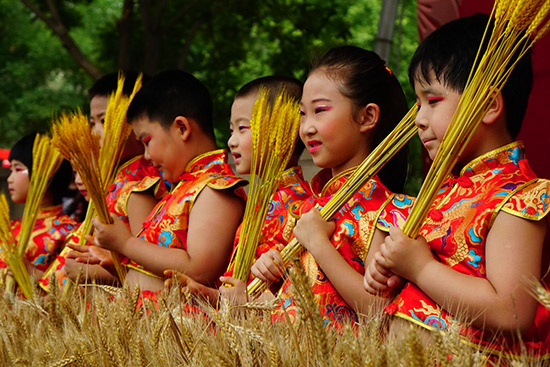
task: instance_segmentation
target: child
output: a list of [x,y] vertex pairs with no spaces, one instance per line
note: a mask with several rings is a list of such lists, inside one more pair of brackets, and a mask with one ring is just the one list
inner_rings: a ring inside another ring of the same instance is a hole
[[[333,222],[327,223],[320,216],[317,210],[307,211],[317,204],[324,205],[344,183],[375,146],[395,127],[408,110],[403,92],[397,80],[385,66],[384,62],[374,53],[354,46],[344,46],[329,50],[313,67],[304,86],[301,108],[302,117],[300,135],[312,155],[314,163],[323,169],[312,179],[311,188],[316,197],[301,207],[302,216],[294,230],[297,239],[308,251],[302,256],[301,261],[311,282],[312,290],[322,315],[326,322],[337,321],[358,321],[356,311],[366,311],[375,298],[359,294],[356,287],[360,287],[364,270],[363,260],[372,258],[369,246],[381,243],[383,236],[375,227],[378,217],[387,204],[392,201],[393,195],[382,182],[399,192],[402,188],[406,172],[406,163],[403,159],[403,152],[386,167],[386,172],[368,181],[336,215]],[[278,251],[270,250],[255,263],[252,270],[256,277],[269,282],[278,281],[283,274],[282,259]],[[283,312],[287,313],[293,318],[296,313],[290,281],[286,280],[280,291],[282,306],[275,315],[284,319]],[[384,175],[388,172],[394,175],[391,179]]]
[[[64,161],[54,175],[42,201],[32,235],[25,254],[24,260],[30,275],[39,278],[42,274],[61,251],[66,237],[75,224],[62,210],[61,200],[67,189],[71,179],[71,168],[68,161]],[[32,173],[33,153],[33,146],[36,136],[36,132],[19,140],[12,148],[9,155],[10,167],[10,174],[7,180],[11,198],[13,202],[22,204],[26,202]],[[12,230],[16,239],[21,229],[21,219],[12,221]],[[0,267],[6,268],[6,263],[1,262]]]
[[[268,103],[272,104],[275,97],[284,89],[289,96],[297,100],[301,98],[303,84],[294,78],[282,76],[268,76],[256,79],[244,85],[236,94],[231,110],[230,126],[231,136],[228,141],[228,146],[234,159],[237,173],[243,175],[250,173],[252,153],[252,142],[251,123],[253,107],[259,95],[260,88],[266,88],[269,92]],[[293,153],[287,165],[287,169],[283,174],[278,188],[271,200],[262,231],[262,236],[256,252],[256,259],[271,248],[287,245],[295,220],[291,213],[305,200],[312,196],[308,183],[304,180],[301,168],[297,165],[304,146],[297,136],[297,143]],[[211,300],[213,304],[218,301],[219,293],[217,289],[207,288],[180,274],[176,274],[180,281],[192,293],[206,297]],[[236,292],[243,293],[246,285],[233,278],[233,267],[221,277],[222,282],[232,283],[235,287],[230,290],[224,289],[225,294],[231,292],[231,298]],[[234,256],[240,233],[240,226],[234,241]],[[166,276],[172,276],[174,272],[166,271]]]
[[209,92],[204,85],[191,75],[183,71],[174,70],[161,73],[150,80],[135,96],[128,109],[127,118],[137,138],[145,146],[145,157],[152,160],[162,172],[165,179],[173,183],[172,191],[161,200],[150,214],[137,237],[133,236],[117,217],[112,225],[103,224],[94,218],[96,240],[102,247],[118,252],[131,260],[126,278],[132,288],[137,284],[144,291],[156,292],[163,288],[163,273],[165,269],[174,269],[192,277],[202,284],[214,286],[227,265],[235,233],[244,212],[244,193],[240,187],[246,182],[235,176],[226,161],[227,157],[223,150],[216,150],[212,122],[212,104]]
[[[136,141],[135,137],[132,133],[127,141],[123,151],[118,172],[106,198],[109,211],[117,216],[126,223],[134,235],[138,233],[143,223],[160,198],[166,193],[167,189],[157,168],[143,156],[143,146]],[[117,281],[115,270],[111,268],[112,264],[111,256],[109,252],[95,246],[78,246],[81,230],[74,232],[67,246],[76,251],[68,252],[66,257],[59,258],[61,263],[55,273],[61,287],[66,283],[65,275],[74,280],[81,269],[88,279],[103,283],[113,284]],[[102,137],[104,130],[104,120],[110,95],[117,91],[118,73],[111,73],[100,78],[90,89],[88,93],[90,100],[90,125],[93,131]],[[124,73],[125,81],[123,87],[123,94],[129,96],[132,92],[139,73],[127,71]],[[82,183],[77,175],[75,182],[82,193]],[[40,282],[47,288],[48,279],[44,279]],[[146,76],[142,82],[148,82]]]
[[[431,330],[446,330],[454,322],[471,322],[471,328],[459,323],[461,331],[477,345],[490,351],[501,349],[513,353],[521,353],[520,343],[513,345],[519,331],[528,353],[548,353],[548,325],[541,316],[548,314],[528,292],[524,280],[530,278],[541,279],[541,254],[546,225],[543,219],[548,210],[549,182],[536,178],[525,158],[522,143],[514,140],[519,132],[527,104],[532,82],[530,55],[526,54],[518,63],[505,86],[487,112],[455,168],[453,176],[445,181],[436,198],[416,240],[409,239],[397,228],[393,228],[365,273],[365,288],[372,293],[386,289],[385,276],[392,272],[410,281],[391,305],[386,308],[388,313]],[[457,20],[438,29],[421,43],[412,59],[409,72],[420,109],[416,119],[420,137],[431,158],[435,156],[461,96],[488,20],[488,16],[478,15]],[[398,322],[391,326],[398,333]]]

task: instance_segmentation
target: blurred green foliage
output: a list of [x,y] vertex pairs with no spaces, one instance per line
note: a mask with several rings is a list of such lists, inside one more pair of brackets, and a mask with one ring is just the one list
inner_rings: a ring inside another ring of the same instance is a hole
[[[247,81],[267,74],[288,74],[304,80],[312,58],[335,45],[352,44],[373,50],[382,0],[201,0],[63,0],[57,0],[58,11],[63,23],[78,46],[97,68],[106,73],[117,70],[122,62],[119,58],[122,12],[125,5],[131,4],[130,32],[126,47],[129,58],[126,67],[151,73],[170,68],[183,68],[193,73],[208,86],[215,100],[216,135],[220,146],[224,146],[228,135],[227,121],[234,92]],[[8,148],[22,135],[32,130],[46,128],[52,118],[61,111],[79,107],[87,111],[87,90],[94,81],[63,47],[61,42],[40,19],[18,0],[0,0],[0,129],[0,147]],[[388,65],[401,81],[411,106],[415,102],[406,75],[408,62],[417,45],[416,1],[401,0],[396,23],[392,53]],[[420,183],[420,145],[414,141],[411,153],[413,174],[406,191],[414,194]],[[44,1],[34,0],[34,4],[47,15],[49,11]]]

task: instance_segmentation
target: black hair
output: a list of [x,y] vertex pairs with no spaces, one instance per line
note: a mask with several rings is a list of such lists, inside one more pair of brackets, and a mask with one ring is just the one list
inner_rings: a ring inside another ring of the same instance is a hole
[[[408,107],[404,93],[398,81],[391,71],[387,68],[385,62],[374,52],[353,46],[339,46],[331,49],[318,59],[311,69],[310,74],[318,70],[326,71],[326,76],[336,81],[340,92],[351,100],[356,110],[370,103],[378,105],[380,109],[380,117],[372,132],[372,146],[376,147],[397,125],[408,111]],[[379,171],[379,179],[393,192],[402,192],[406,179],[408,167],[408,148],[404,147]]]
[[[289,97],[293,98],[297,101],[301,101],[303,87],[303,83],[294,77],[278,75],[274,75],[257,78],[247,83],[239,89],[235,96],[235,99],[249,96],[258,93],[261,87],[267,88],[268,92],[268,104],[273,106],[275,99],[281,92],[284,89]],[[293,154],[294,158],[298,159],[306,147],[297,135],[296,144]]]
[[[131,95],[134,88],[135,83],[140,73],[133,71],[126,71],[120,70],[122,71],[107,74],[103,76],[95,82],[92,86],[88,91],[88,96],[90,100],[97,96],[108,96],[115,92],[117,88],[118,82],[118,77],[121,73],[125,78],[123,89],[123,94],[127,96]],[[142,74],[142,84],[145,84],[149,79],[148,75]]]
[[[60,204],[63,198],[68,191],[68,187],[72,179],[72,168],[70,164],[67,160],[63,160],[60,166],[54,175],[48,189],[52,195],[54,204]],[[37,133],[33,133],[23,137],[17,142],[14,145],[10,151],[9,158],[10,161],[17,160],[24,164],[28,170],[29,181],[32,176],[33,154],[33,146]]]
[[213,109],[211,96],[206,86],[191,74],[181,70],[169,70],[160,73],[149,80],[134,97],[128,109],[127,118],[129,124],[145,116],[150,120],[160,123],[164,128],[168,128],[177,116],[182,116],[193,119],[207,136],[214,140],[213,121]]
[[[436,80],[459,93],[463,92],[490,17],[484,14],[477,14],[472,16],[461,18],[450,22],[437,29],[421,42],[412,58],[409,70],[409,79],[413,87],[415,81],[421,78],[429,83],[432,71]],[[502,95],[505,107],[508,133],[514,138],[519,134],[527,106],[533,82],[533,75],[530,52],[527,52],[518,62],[502,90]],[[491,20],[482,50],[486,50],[486,44],[494,23]]]

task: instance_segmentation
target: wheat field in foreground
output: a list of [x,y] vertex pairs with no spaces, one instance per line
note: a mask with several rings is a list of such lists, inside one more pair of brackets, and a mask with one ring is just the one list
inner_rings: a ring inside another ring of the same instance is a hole
[[[127,288],[115,289],[108,286],[72,286],[68,292],[60,292],[54,287],[48,297],[38,296],[31,300],[20,299],[3,292],[0,298],[0,366],[151,366],[373,366],[481,366],[490,365],[481,353],[463,343],[456,332],[433,333],[431,344],[422,343],[417,328],[410,328],[399,342],[380,338],[384,322],[380,317],[362,317],[359,327],[347,325],[339,329],[324,327],[310,292],[295,300],[300,313],[295,325],[283,322],[271,323],[269,314],[274,303],[250,304],[237,308],[222,307],[221,312],[202,304],[203,311],[190,311],[177,287],[160,295],[158,307],[145,300],[142,307],[137,307],[140,294]],[[497,364],[516,366],[549,366],[549,361],[530,361],[524,357],[513,361],[496,360]],[[290,276],[298,289],[306,289],[304,273],[293,271]],[[539,287],[539,297],[545,306],[550,297],[547,291]]]

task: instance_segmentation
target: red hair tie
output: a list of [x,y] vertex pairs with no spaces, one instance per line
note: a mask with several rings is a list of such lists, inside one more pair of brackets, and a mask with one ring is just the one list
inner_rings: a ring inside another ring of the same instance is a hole
[[393,74],[389,67],[385,66],[385,68],[389,73],[391,76]]

